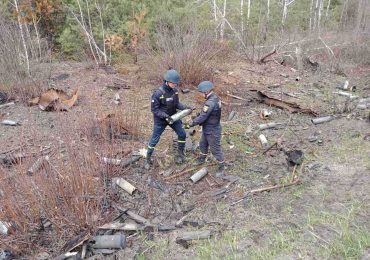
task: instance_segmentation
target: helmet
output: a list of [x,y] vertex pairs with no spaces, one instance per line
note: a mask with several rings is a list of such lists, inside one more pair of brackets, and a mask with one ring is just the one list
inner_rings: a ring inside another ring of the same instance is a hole
[[208,92],[214,88],[214,86],[212,82],[208,81],[202,81],[198,86],[198,91],[204,93]]
[[175,84],[179,84],[180,80],[180,76],[178,72],[176,70],[170,69],[172,70],[169,70],[165,73],[164,78],[165,81],[171,82]]

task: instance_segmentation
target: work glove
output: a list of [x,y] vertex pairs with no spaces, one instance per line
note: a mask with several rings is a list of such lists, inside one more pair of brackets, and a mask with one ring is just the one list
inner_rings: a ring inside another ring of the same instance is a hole
[[190,129],[192,127],[191,124],[187,123],[184,124],[184,129]]
[[168,117],[165,118],[166,122],[171,125],[172,123],[173,125],[173,121],[172,118],[168,116]]

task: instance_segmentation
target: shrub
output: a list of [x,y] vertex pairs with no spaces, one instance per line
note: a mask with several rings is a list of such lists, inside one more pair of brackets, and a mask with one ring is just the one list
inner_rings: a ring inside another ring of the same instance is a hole
[[213,34],[206,32],[202,32],[194,25],[189,21],[178,24],[169,24],[165,22],[159,22],[156,29],[156,34],[153,40],[153,47],[146,48],[146,52],[149,57],[149,61],[147,65],[152,77],[158,80],[162,80],[164,72],[168,69],[172,68],[178,70],[182,79],[181,84],[197,85],[201,80],[212,80],[213,76],[213,69],[218,62],[225,59],[229,53],[228,45],[222,42],[214,41]]

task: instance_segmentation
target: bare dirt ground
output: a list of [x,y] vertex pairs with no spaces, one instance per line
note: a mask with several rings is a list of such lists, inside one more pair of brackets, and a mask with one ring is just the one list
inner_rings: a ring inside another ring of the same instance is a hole
[[[172,161],[172,130],[165,131],[157,150],[155,168],[149,172],[142,170],[143,159],[127,168],[101,166],[112,177],[124,177],[137,187],[139,191],[131,195],[115,190],[109,195],[108,214],[96,223],[105,224],[120,214],[114,211],[113,204],[132,209],[155,224],[173,224],[186,215],[187,224],[173,231],[163,232],[140,232],[128,234],[128,248],[108,255],[96,255],[90,259],[194,259],[355,259],[366,255],[370,246],[370,157],[369,122],[365,121],[370,109],[360,110],[352,102],[344,113],[346,99],[335,94],[336,86],[347,79],[357,89],[353,94],[362,97],[370,97],[370,68],[365,67],[348,69],[348,78],[325,72],[308,72],[300,76],[288,67],[273,64],[261,65],[237,62],[215,69],[216,90],[225,102],[223,110],[223,134],[222,144],[229,165],[226,174],[235,180],[215,178],[215,168],[210,165],[210,175],[193,185],[188,178],[197,168],[178,177],[170,177],[193,167],[195,155],[189,152],[186,166],[175,166]],[[54,86],[67,92],[80,88],[81,94],[77,105],[68,112],[44,112],[37,107],[28,107],[20,103],[0,110],[1,119],[8,119],[20,122],[20,126],[0,126],[0,153],[20,147],[28,157],[22,164],[2,169],[3,174],[26,171],[45,147],[51,147],[53,154],[52,160],[69,160],[61,151],[64,143],[72,143],[75,148],[88,146],[99,155],[120,158],[122,150],[129,149],[137,151],[145,146],[151,132],[150,95],[159,83],[150,82],[137,65],[131,65],[115,73],[86,64],[66,63],[53,65],[52,78],[66,72],[67,78],[53,81]],[[294,166],[289,166],[283,151],[273,148],[267,154],[257,138],[262,132],[271,144],[279,140],[279,146],[287,150],[302,150],[305,156],[302,164],[296,167],[295,173],[301,184],[260,193],[250,194],[245,199],[234,205],[247,192],[254,189],[290,183]],[[271,95],[295,102],[305,108],[310,108],[322,116],[335,114],[335,120],[315,126],[311,121],[312,115],[295,113],[262,104],[256,100],[256,90],[262,90]],[[117,114],[126,115],[124,129],[128,131],[127,135],[102,143],[94,140],[94,130],[101,115],[113,111]],[[175,242],[177,236],[186,230],[212,230],[214,236],[210,240],[196,241],[187,249]],[[182,102],[202,108],[194,88],[189,94],[181,94]],[[124,79],[130,89],[113,90],[106,86],[112,86],[117,77]],[[285,123],[276,129],[258,130],[258,125],[270,122]],[[118,92],[123,103],[117,106],[113,102],[113,95]],[[263,108],[273,112],[265,119],[258,116]],[[195,143],[199,141],[200,129],[196,128],[196,134],[191,138]],[[62,251],[60,245],[56,245],[55,251],[48,251],[56,255]],[[233,120],[227,120],[231,111],[238,112]],[[67,240],[77,234],[64,234],[63,239]],[[242,99],[232,98],[226,94],[234,94]],[[225,193],[214,194],[224,188]],[[136,131],[137,135],[131,136],[130,131]],[[47,248],[44,244],[37,248]]]

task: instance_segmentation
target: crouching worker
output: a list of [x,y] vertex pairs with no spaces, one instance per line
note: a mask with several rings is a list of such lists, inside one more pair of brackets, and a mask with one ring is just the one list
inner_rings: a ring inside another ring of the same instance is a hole
[[198,86],[198,91],[204,94],[205,102],[202,110],[200,114],[195,118],[194,118],[190,124],[185,124],[185,130],[196,125],[202,125],[202,136],[200,142],[200,151],[201,153],[197,163],[199,165],[204,163],[208,152],[209,147],[211,152],[218,162],[219,163],[218,172],[220,174],[224,173],[225,166],[224,159],[224,155],[221,146],[221,126],[220,122],[221,118],[221,101],[219,97],[213,92],[214,86],[212,82],[208,81],[202,81]]
[[183,110],[190,107],[184,105],[179,101],[178,92],[176,88],[180,81],[180,74],[175,70],[168,70],[164,76],[164,82],[161,87],[154,92],[151,99],[151,112],[153,113],[154,121],[154,125],[152,135],[148,143],[147,156],[144,166],[145,169],[149,170],[152,164],[152,155],[156,146],[159,141],[162,134],[166,127],[169,126],[175,131],[178,137],[178,156],[175,155],[175,162],[178,164],[182,164],[185,160],[185,152],[184,154],[186,138],[186,133],[180,120],[172,122],[170,116],[174,115],[179,110]]

